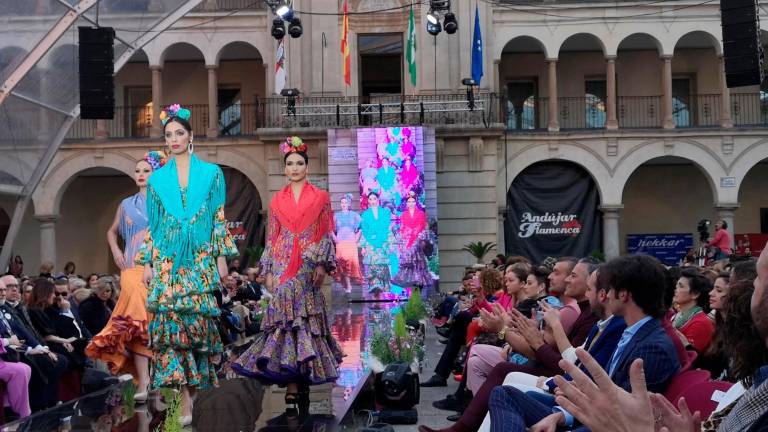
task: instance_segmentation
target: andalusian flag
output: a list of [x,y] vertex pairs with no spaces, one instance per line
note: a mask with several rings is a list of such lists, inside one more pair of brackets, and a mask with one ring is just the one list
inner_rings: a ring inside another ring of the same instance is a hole
[[349,29],[348,16],[348,7],[347,0],[344,0],[343,7],[342,35],[341,44],[341,51],[343,58],[343,67],[344,81],[347,87],[351,85],[351,72],[350,53],[348,41],[348,33]]
[[275,93],[279,95],[284,88],[286,83],[286,62],[284,41],[282,39],[277,42],[276,56],[275,63]]
[[416,30],[413,9],[411,6],[409,16],[408,39],[407,45],[406,57],[410,78],[412,86],[416,86],[417,79],[416,58]]

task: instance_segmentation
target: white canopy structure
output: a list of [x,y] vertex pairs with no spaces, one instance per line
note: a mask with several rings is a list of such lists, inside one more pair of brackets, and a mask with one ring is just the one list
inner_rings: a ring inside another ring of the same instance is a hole
[[113,27],[115,31],[115,73],[119,70],[133,54],[199,4],[200,0],[0,0],[0,194],[14,196],[17,200],[7,235],[0,254],[0,271],[8,263],[22,220],[33,194],[73,123],[79,116],[79,91],[77,26]]

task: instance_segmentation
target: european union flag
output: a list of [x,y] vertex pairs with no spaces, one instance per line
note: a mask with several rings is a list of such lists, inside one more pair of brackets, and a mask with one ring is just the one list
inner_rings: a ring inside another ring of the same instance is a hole
[[478,9],[477,3],[476,6],[476,10],[474,26],[474,33],[472,46],[471,63],[471,70],[472,78],[479,87],[483,74],[483,46]]

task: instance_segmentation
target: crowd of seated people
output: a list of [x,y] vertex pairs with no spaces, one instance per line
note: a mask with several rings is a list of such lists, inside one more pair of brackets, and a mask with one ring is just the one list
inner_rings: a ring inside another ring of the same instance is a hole
[[[667,267],[648,255],[622,256],[601,265],[590,259],[561,258],[537,267],[515,258],[509,262],[498,256],[494,265],[481,269],[478,283],[475,269],[469,271],[461,291],[450,294],[436,310],[438,333],[448,339],[433,376],[421,386],[446,386],[451,373],[461,382],[457,392],[433,403],[436,408],[457,412],[448,418],[456,423],[440,431],[544,431],[567,430],[618,431],[753,431],[768,430],[768,320],[764,312],[768,304],[768,250],[758,260],[746,259],[731,263],[721,261],[709,267]],[[505,289],[492,292],[483,289],[483,280],[493,280],[492,271],[504,276]],[[473,292],[481,293],[482,303],[465,301]],[[522,312],[519,306],[532,298],[534,307]],[[420,432],[435,431],[427,425],[421,425]],[[469,328],[475,328],[473,337],[466,337]]]
[[[109,376],[107,365],[86,357],[85,349],[94,334],[98,334],[108,322],[120,293],[119,277],[94,273],[84,277],[77,276],[73,262],[67,263],[64,273],[55,274],[53,263],[42,263],[38,276],[26,277],[20,264],[14,267],[15,273],[10,272],[0,278],[0,383],[0,400],[4,400],[4,412],[0,419],[9,420],[26,417],[33,413],[79,397],[90,389],[91,380],[98,380]],[[259,331],[258,319],[263,303],[271,297],[263,287],[264,280],[257,267],[245,269],[243,276],[238,273],[239,263],[234,262],[229,275],[216,292],[222,311],[220,318],[220,333],[225,344],[241,341]],[[114,377],[103,381],[109,383],[117,382]]]

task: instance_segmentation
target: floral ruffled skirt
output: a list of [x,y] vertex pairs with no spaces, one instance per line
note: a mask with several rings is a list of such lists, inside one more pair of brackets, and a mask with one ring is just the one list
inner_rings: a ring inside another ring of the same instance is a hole
[[282,386],[292,383],[313,385],[336,381],[339,376],[338,367],[343,356],[341,349],[331,333],[326,313],[324,296],[319,288],[312,287],[310,282],[311,272],[304,268],[296,277],[278,285],[262,320],[261,331],[251,345],[231,366],[239,374],[257,379],[266,384],[274,384]]
[[163,262],[159,274],[155,276],[148,298],[148,310],[154,314],[149,326],[150,346],[154,355],[151,365],[151,388],[189,386],[205,389],[218,384],[214,362],[218,360],[223,348],[216,321],[220,311],[213,295],[214,282],[217,278],[214,265],[191,269],[180,268],[175,275],[170,273],[170,262]]

